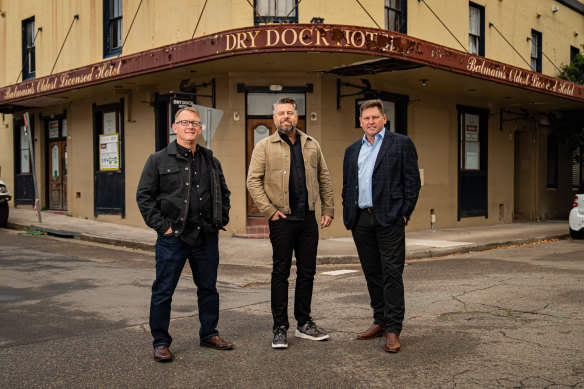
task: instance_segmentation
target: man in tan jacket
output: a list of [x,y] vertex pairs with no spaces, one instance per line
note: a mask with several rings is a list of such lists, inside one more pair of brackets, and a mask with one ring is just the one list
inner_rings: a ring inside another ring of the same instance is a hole
[[329,336],[314,323],[310,315],[314,276],[316,271],[316,257],[319,235],[317,222],[315,216],[315,205],[320,196],[322,208],[320,225],[323,229],[331,224],[334,214],[334,194],[329,172],[319,144],[316,140],[297,129],[298,118],[296,101],[287,97],[281,97],[274,106],[273,119],[278,131],[258,143],[254,148],[247,177],[247,187],[253,200],[260,211],[269,219],[270,239],[273,249],[273,269],[271,283],[271,306],[274,323],[272,348],[279,349],[288,347],[286,334],[289,327],[287,311],[288,299],[288,283],[293,251],[296,257],[297,274],[294,307],[294,315],[297,322],[296,337],[314,340],[326,340]]

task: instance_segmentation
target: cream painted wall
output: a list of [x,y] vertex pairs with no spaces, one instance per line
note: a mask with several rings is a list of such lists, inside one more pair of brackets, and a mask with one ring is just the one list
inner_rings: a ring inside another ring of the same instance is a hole
[[[0,18],[0,29],[3,33],[0,42],[0,52],[13,54],[0,57],[0,86],[15,84],[21,68],[22,48],[21,24],[24,19],[35,16],[35,28],[42,27],[36,42],[36,78],[49,75],[54,65],[53,73],[103,61],[103,3],[99,0],[69,0],[49,1],[27,0],[4,0],[1,5],[5,15]],[[584,42],[583,16],[552,0],[478,0],[474,2],[485,7],[486,57],[525,68],[529,67],[488,24],[492,21],[529,63],[530,44],[526,39],[533,28],[543,33],[543,51],[558,66],[569,62],[570,45],[580,48]],[[140,0],[123,0],[123,35],[128,37],[122,55],[125,55],[191,39],[204,4],[204,0],[175,0],[170,8],[167,2],[144,2],[136,15]],[[208,1],[196,32],[196,36],[253,25],[253,10],[245,0]],[[303,1],[298,6],[299,22],[308,23],[315,16],[325,17],[325,23],[375,27],[375,24],[359,4],[352,0],[338,0],[332,8],[327,1]],[[461,50],[460,46],[422,2],[409,0],[407,25],[409,35]],[[448,1],[426,0],[427,4],[434,10],[464,46],[468,48],[468,0],[452,0]],[[379,0],[361,0],[363,6],[381,27],[385,29],[384,2]],[[543,58],[543,74],[556,75],[557,71],[550,61]],[[76,13],[80,16],[73,24],[58,61],[57,56]],[[559,12],[552,12],[552,5],[559,5]],[[136,19],[128,36],[129,28],[135,15]]]
[[[493,23],[496,27],[515,48],[528,63],[530,62],[531,43],[525,38],[530,37],[532,28],[542,33],[542,50],[557,67],[570,62],[570,45],[581,49],[584,42],[584,16],[553,0],[474,0],[473,2],[485,8],[485,57],[523,68],[529,68],[528,64],[517,54],[493,28],[489,28],[489,23]],[[463,50],[459,43],[452,37],[440,22],[423,3],[416,0],[408,0],[408,35],[416,37],[460,50]],[[468,51],[468,0],[450,0],[446,2],[439,0],[424,0],[428,4],[464,46]],[[542,74],[557,76],[558,72],[554,65],[544,56],[542,60]],[[552,6],[558,6],[560,11],[552,12]]]

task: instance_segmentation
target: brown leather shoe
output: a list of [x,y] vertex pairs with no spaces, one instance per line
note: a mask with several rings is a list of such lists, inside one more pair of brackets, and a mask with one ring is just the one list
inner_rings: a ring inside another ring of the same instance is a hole
[[215,336],[215,337],[209,339],[203,340],[200,341],[200,345],[206,347],[208,347],[219,350],[231,350],[235,347],[233,343],[223,341],[219,336]]
[[392,353],[396,353],[400,351],[401,346],[399,338],[399,335],[394,333],[386,333],[385,336],[386,336],[385,351],[388,352]]
[[382,336],[382,335],[384,331],[384,327],[380,325],[372,324],[370,328],[367,330],[363,332],[358,333],[357,336],[358,339],[365,340],[376,338]]
[[173,356],[168,346],[156,346],[154,349],[154,360],[157,362],[169,362],[173,360]]

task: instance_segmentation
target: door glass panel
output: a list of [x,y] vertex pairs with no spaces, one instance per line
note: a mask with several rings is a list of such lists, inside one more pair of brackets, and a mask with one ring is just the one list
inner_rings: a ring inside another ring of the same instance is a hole
[[60,172],[60,153],[58,145],[57,146],[56,144],[52,146],[51,153],[51,177],[55,179],[59,178]]
[[261,125],[254,129],[254,146],[260,141],[265,138],[269,136],[270,129],[263,125]]

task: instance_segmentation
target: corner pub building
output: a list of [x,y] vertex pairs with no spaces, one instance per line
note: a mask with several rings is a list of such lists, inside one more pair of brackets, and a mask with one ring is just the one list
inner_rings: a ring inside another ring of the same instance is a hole
[[[584,108],[584,86],[557,79],[560,65],[568,64],[584,43],[584,4],[576,0],[339,0],[333,3],[322,0],[176,0],[171,2],[132,0],[0,0],[0,113],[0,160],[2,178],[14,194],[11,206],[29,208],[35,201],[31,172],[36,169],[40,207],[79,217],[144,227],[135,200],[136,185],[147,156],[174,139],[170,125],[178,107],[193,104],[218,109],[224,113],[216,128],[207,122],[204,141],[221,161],[232,196],[231,220],[223,236],[248,235],[262,231],[263,220],[245,190],[246,173],[254,144],[274,131],[271,104],[283,94],[299,102],[299,127],[320,141],[335,186],[336,222],[322,233],[323,237],[349,236],[341,220],[342,162],[345,148],[363,134],[358,124],[358,104],[365,99],[380,98],[385,102],[389,130],[409,135],[417,146],[423,187],[408,229],[463,227],[567,217],[573,189],[582,180],[580,150],[567,148],[551,133],[547,113]],[[32,151],[22,134],[24,113],[28,111],[33,137]],[[29,152],[35,153],[32,167]]]

